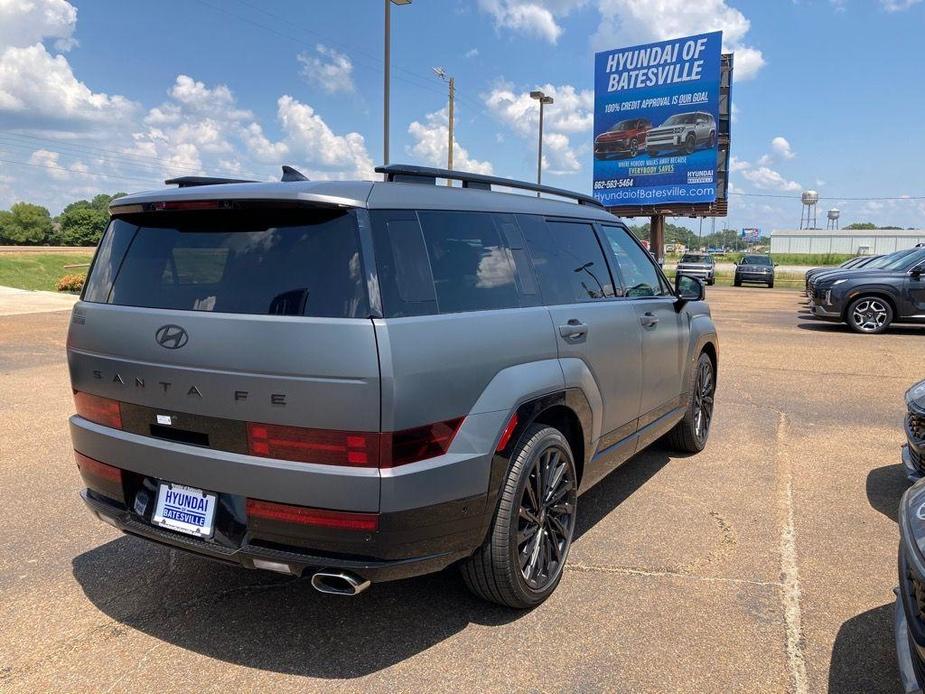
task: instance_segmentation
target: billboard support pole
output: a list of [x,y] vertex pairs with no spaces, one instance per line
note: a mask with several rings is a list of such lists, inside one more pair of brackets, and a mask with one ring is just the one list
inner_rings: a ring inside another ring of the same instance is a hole
[[650,219],[649,240],[650,246],[650,250],[655,256],[657,260],[662,261],[664,258],[665,228],[665,215],[661,214],[655,214]]

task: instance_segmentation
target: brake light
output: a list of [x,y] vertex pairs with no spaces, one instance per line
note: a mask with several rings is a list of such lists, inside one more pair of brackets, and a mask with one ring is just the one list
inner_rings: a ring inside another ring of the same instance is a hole
[[80,391],[74,391],[74,398],[76,410],[78,415],[92,422],[106,426],[121,429],[122,423],[120,402]]
[[377,467],[379,460],[379,434],[375,433],[312,429],[306,428],[255,423],[247,423],[248,451],[253,455],[279,459],[322,464],[347,465],[359,467]]
[[158,211],[208,210],[225,208],[230,206],[227,201],[215,200],[195,200],[191,201],[162,201],[153,203],[153,208]]
[[465,418],[461,417],[424,426],[392,433],[383,433],[382,452],[380,459],[380,467],[385,468],[398,466],[434,457],[446,453]]
[[274,521],[279,522],[330,528],[366,531],[377,531],[379,524],[379,515],[375,513],[367,513],[335,511],[283,504],[247,498],[246,507],[248,517]]

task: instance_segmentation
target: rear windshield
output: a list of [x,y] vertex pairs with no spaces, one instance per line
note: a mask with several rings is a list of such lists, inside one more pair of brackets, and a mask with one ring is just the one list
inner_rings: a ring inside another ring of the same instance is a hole
[[159,213],[113,220],[103,240],[83,297],[87,301],[137,307],[263,315],[290,315],[343,318],[366,318],[369,314],[354,213],[340,210],[234,211]]

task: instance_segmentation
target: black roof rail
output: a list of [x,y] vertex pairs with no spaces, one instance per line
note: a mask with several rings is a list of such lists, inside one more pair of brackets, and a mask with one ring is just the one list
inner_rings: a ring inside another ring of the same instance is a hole
[[437,178],[460,180],[464,188],[474,188],[490,190],[492,185],[504,186],[573,199],[580,204],[603,208],[602,204],[590,196],[563,189],[527,182],[480,174],[412,165],[396,165],[378,166],[375,172],[385,174],[387,182],[403,182],[435,184]]
[[241,183],[252,183],[257,181],[251,180],[198,176],[186,176],[165,180],[165,185],[176,185],[180,188],[210,185]]

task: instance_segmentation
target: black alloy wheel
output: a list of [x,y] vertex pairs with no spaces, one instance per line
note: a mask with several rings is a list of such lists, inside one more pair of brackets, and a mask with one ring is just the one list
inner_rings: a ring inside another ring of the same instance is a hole
[[565,451],[556,446],[550,446],[535,458],[521,493],[518,515],[517,548],[521,574],[532,590],[542,591],[559,576],[570,547],[575,521],[575,504],[576,484]]
[[528,609],[540,604],[552,594],[561,579],[575,530],[578,480],[570,446],[562,433],[553,427],[535,424],[527,428],[513,449],[510,466],[492,526],[485,542],[461,567],[462,576],[468,588],[481,598],[516,609]]
[[687,136],[685,143],[685,151],[687,154],[691,154],[695,151],[696,147],[696,136],[692,133]]
[[689,383],[689,401],[687,410],[683,418],[668,434],[668,440],[672,448],[683,452],[696,453],[704,449],[708,439],[713,418],[715,398],[716,376],[714,364],[708,354],[702,352],[697,361],[692,367]]

